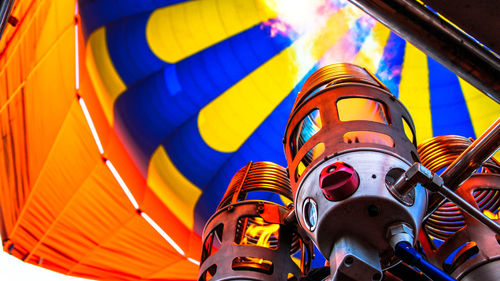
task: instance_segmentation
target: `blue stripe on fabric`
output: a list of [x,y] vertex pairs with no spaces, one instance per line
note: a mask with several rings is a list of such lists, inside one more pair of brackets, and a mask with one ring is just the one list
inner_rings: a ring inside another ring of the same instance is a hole
[[157,57],[151,50],[146,37],[146,27],[150,14],[146,13],[138,16],[131,17],[126,20],[116,22],[106,27],[106,37],[109,54],[116,70],[127,87],[129,87],[138,81],[144,78],[168,65]]
[[452,134],[475,138],[473,127],[469,113],[458,79],[456,75],[433,59],[429,57],[428,58],[429,82],[432,124],[434,136],[438,136]]
[[231,153],[225,153],[214,150],[205,143],[199,132],[198,127],[197,116],[192,116],[189,120],[175,131],[163,144],[166,151],[173,163],[180,172],[195,185],[199,187],[205,186],[223,163],[227,160]]
[[[186,162],[186,155],[171,150],[172,154],[166,149],[178,170],[187,178],[203,190],[202,194],[195,208],[195,229],[201,233],[204,223],[215,210],[231,179],[238,170],[250,161],[270,161],[286,167],[286,163],[283,152],[282,139],[284,134],[284,130],[296,96],[306,78],[316,70],[316,65],[293,90],[267,118],[236,152],[231,154],[217,153],[210,149],[194,155],[205,159],[200,162],[210,166],[206,170],[212,169],[215,162],[222,164],[212,171],[217,171],[209,177],[203,168],[204,175],[200,176],[198,170],[192,170],[188,165],[196,160]],[[373,24],[365,20],[361,19],[342,37],[338,44],[349,46],[350,52],[343,55],[347,59],[353,59],[359,51]],[[209,157],[204,155],[218,155],[215,161],[211,161]],[[179,142],[186,141],[186,137],[177,137]],[[199,135],[199,133],[190,132],[189,135]],[[197,129],[192,123],[192,131]],[[200,137],[197,141],[204,142]],[[199,143],[192,146],[199,147]],[[184,158],[176,160],[178,156]],[[196,140],[190,137],[189,141]],[[165,148],[170,144],[164,144]],[[202,148],[207,149],[204,144]]]
[[368,16],[363,16],[356,21],[353,25],[330,49],[327,53],[330,53],[325,58],[321,59],[322,65],[327,64],[347,62],[352,61],[361,48],[364,42],[367,38],[375,22],[376,21]]
[[164,7],[183,2],[187,0],[98,0],[100,1],[92,0],[78,0],[79,9],[82,21],[84,37],[87,38],[95,30],[100,27],[125,18],[138,14],[145,13],[149,13],[158,8]]
[[[195,223],[194,230],[200,234],[203,229],[204,224],[215,211],[218,204],[224,194],[228,184],[236,172],[250,161],[270,161],[283,166],[287,166],[286,160],[284,156],[282,140],[287,121],[297,94],[305,81],[319,66],[315,65],[294,88],[291,92],[275,109],[257,129],[236,152],[231,155],[224,164],[218,168],[218,172],[214,175],[209,183],[205,185],[199,186],[203,192],[195,208]],[[349,51],[341,54],[344,59],[351,60],[356,56],[374,23],[362,18],[342,37],[335,47],[342,46],[348,47]],[[184,173],[183,167],[176,166],[185,176],[191,180],[190,176],[196,176],[195,174],[189,175]]]
[[115,103],[115,123],[121,133],[122,139],[126,139],[137,155],[140,170],[146,172],[150,157],[159,145],[178,127],[209,103],[267,61],[290,45],[292,40],[280,34],[270,37],[271,30],[269,26],[256,26],[189,57],[173,65],[166,64],[164,69],[153,74],[131,87],[118,97]]
[[[286,160],[284,156],[282,140],[284,136],[285,128],[297,94],[305,81],[305,79],[316,70],[316,66],[299,82],[291,92],[275,109],[237,151],[231,154],[221,166],[217,167],[217,172],[211,175],[209,181],[198,187],[202,188],[203,192],[196,205],[195,210],[195,218],[194,230],[198,233],[202,232],[204,224],[215,211],[230,181],[236,172],[249,162],[270,161],[285,167],[287,166]],[[178,168],[182,170],[178,165]]]
[[353,27],[351,27],[346,35],[347,37],[345,41],[344,45],[349,45],[349,48],[352,53],[351,55],[353,59],[358,52],[359,52],[368,36],[376,21],[372,18],[368,16],[363,16],[356,21]]
[[399,87],[401,79],[402,66],[404,58],[405,49],[406,45],[406,41],[401,38],[395,33],[391,32],[385,46],[381,61],[378,67],[377,71],[375,75],[382,81],[391,92],[394,96],[399,97]]
[[174,65],[170,65],[164,68],[164,78],[167,92],[171,95],[174,96],[182,92],[182,87],[180,83],[176,68]]

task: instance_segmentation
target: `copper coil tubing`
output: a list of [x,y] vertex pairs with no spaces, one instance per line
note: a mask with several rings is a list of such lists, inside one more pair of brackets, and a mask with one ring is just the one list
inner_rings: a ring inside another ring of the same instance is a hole
[[349,63],[337,63],[339,64],[334,64],[323,67],[314,73],[307,79],[302,88],[296,101],[300,103],[309,96],[325,88],[343,83],[354,82],[375,86],[387,90],[377,79],[363,68]]
[[277,164],[270,162],[250,162],[236,173],[231,181],[225,194],[218,207],[219,210],[229,205],[246,199],[247,194],[253,191],[265,191],[275,193],[283,196],[292,201],[293,197],[287,172],[285,168]]
[[[461,136],[451,135],[435,137],[427,140],[418,146],[418,151],[421,159],[421,163],[433,172],[438,172],[449,165],[473,142],[469,139]],[[446,200],[424,223],[424,228],[429,236],[440,239],[445,240],[466,225],[460,210],[456,205]],[[474,193],[475,200],[482,211],[485,210],[496,211],[500,205],[500,192],[491,190],[481,190]],[[482,173],[500,173],[500,165],[493,159],[489,159],[482,167]]]
[[[275,193],[285,197],[289,200],[292,201],[293,196],[288,175],[285,168],[277,164],[270,162],[250,162],[236,173],[233,177],[224,196],[219,205],[218,210],[222,209],[237,202],[245,200],[248,193],[255,191],[265,191]],[[303,241],[295,231],[292,236],[292,243],[290,253],[295,253],[302,248]],[[270,239],[271,246],[277,244],[277,241]],[[240,225],[237,225],[237,231],[244,228]],[[250,243],[256,243],[256,241],[250,241]],[[242,219],[238,224],[243,223]]]

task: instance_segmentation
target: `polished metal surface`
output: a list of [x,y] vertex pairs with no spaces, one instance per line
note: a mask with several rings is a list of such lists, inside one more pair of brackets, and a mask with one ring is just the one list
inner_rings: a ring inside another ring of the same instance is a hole
[[[291,255],[294,236],[294,232],[286,229],[284,225],[280,223],[279,218],[286,216],[288,210],[281,206],[269,202],[260,204],[255,201],[244,201],[230,205],[231,210],[225,209],[213,216],[206,226],[203,236],[205,246],[211,233],[222,233],[220,238],[220,248],[208,254],[203,254],[199,274],[199,281],[210,280],[214,281],[227,280],[265,280],[269,281],[280,280],[285,280],[290,272],[298,279],[303,275],[299,267],[293,262]],[[272,241],[274,248],[257,246],[252,244],[245,244],[239,245],[235,242],[238,232],[242,229],[240,217],[263,218],[268,224],[279,224],[279,239]],[[206,277],[208,271],[212,277],[210,279]],[[272,217],[279,219],[273,222]],[[203,252],[211,250],[207,248]],[[223,229],[218,231],[219,226]],[[214,271],[210,272],[213,267]]]
[[426,188],[433,192],[437,192],[452,202],[463,211],[464,211],[480,222],[487,226],[500,235],[500,226],[485,215],[481,211],[470,204],[445,186],[443,179],[429,170],[419,163],[414,163],[396,182],[396,183],[392,188],[396,194],[405,195],[408,193],[420,183]]
[[461,281],[496,281],[500,280],[500,260],[495,260],[480,266],[472,270],[459,279]]
[[416,162],[407,170],[403,172],[395,182],[394,184],[389,184],[388,187],[394,195],[398,195],[403,198],[407,196],[418,184],[422,184],[432,180],[433,176],[432,172],[422,165],[420,163]]
[[404,223],[396,223],[394,224],[389,226],[387,230],[387,235],[386,235],[392,248],[395,249],[397,244],[401,242],[413,243],[415,236],[413,229],[408,224]]
[[[462,213],[463,218],[465,223],[463,227],[453,232],[450,232],[447,238],[437,244],[434,242],[437,238],[429,234],[427,229],[419,239],[424,250],[430,262],[439,267],[459,280],[499,280],[498,260],[500,260],[500,245],[498,239],[499,235],[467,213]],[[455,192],[461,198],[467,202],[477,210],[481,210],[495,217],[492,212],[480,208],[480,201],[476,196],[477,192],[484,190],[500,191],[500,174],[475,174],[461,185]],[[500,202],[497,200],[493,210],[498,210]],[[494,220],[497,224],[500,223],[500,219],[496,218]],[[445,220],[441,224],[446,224]],[[488,265],[492,263],[495,265]]]
[[[443,136],[434,137],[423,142],[418,148],[422,164],[433,172],[437,172],[447,167],[460,155],[469,147],[472,141],[462,136],[448,135]],[[466,225],[460,210],[456,205],[448,201],[441,204],[436,210],[429,214],[427,218],[424,222],[424,228],[427,234],[442,240],[445,240]],[[474,193],[474,197],[480,209],[494,211],[499,207],[500,201],[500,192],[495,190],[479,190]],[[483,172],[494,173],[500,173],[500,166],[492,159],[488,159],[482,166]],[[442,195],[436,194],[440,200]],[[430,199],[436,197],[431,195]]]
[[441,186],[437,191],[444,196],[449,200],[459,207],[459,208],[467,213],[475,219],[479,221],[488,227],[499,235],[500,235],[500,225],[490,219],[485,215],[478,209],[474,207],[455,193],[449,189],[445,186]]
[[217,210],[221,209],[229,205],[245,199],[248,193],[256,191],[265,191],[279,194],[286,197],[291,201],[293,197],[290,187],[290,181],[286,171],[283,167],[271,162],[250,162],[236,173],[230,183],[223,198],[220,203]]
[[456,189],[459,185],[473,174],[487,160],[500,148],[500,116],[491,126],[460,155],[455,159],[441,175],[446,185],[452,190]]
[[[415,143],[415,127],[407,109],[377,78],[361,67],[345,63],[322,67],[307,79],[296,100],[287,124],[284,141],[286,157],[289,167],[297,220],[325,257],[329,257],[331,273],[334,280],[378,280],[382,278],[382,271],[398,263],[389,242],[388,227],[397,223],[404,223],[415,233],[419,230],[427,204],[427,192],[421,185],[408,192],[407,197],[400,201],[387,189],[387,182],[397,178],[399,171],[406,171],[412,163],[419,161]],[[302,133],[304,121],[313,111],[317,126],[301,143],[296,138]],[[411,135],[405,133],[405,127],[411,129]],[[317,153],[315,147],[324,148]],[[410,244],[416,242],[412,237]]]
[[500,54],[500,38],[497,33],[491,31],[500,30],[500,20],[498,16],[498,7],[500,7],[500,0],[454,0],[451,6],[449,0],[423,0],[422,2],[429,6],[444,17],[452,22],[467,33],[481,42],[498,54]]
[[[454,160],[441,175],[444,181],[446,186],[453,190],[454,190],[464,181],[468,178],[492,156],[497,151],[500,146],[500,118],[498,118],[487,130],[464,151],[457,157]],[[428,213],[431,213],[437,209],[444,201],[442,197],[434,195],[430,197]]]
[[359,83],[374,86],[386,91],[388,91],[387,87],[380,82],[374,75],[359,66],[347,63],[339,63],[326,66],[320,69],[314,73],[307,79],[298,95],[294,105],[294,107],[298,107],[308,99],[329,87],[350,83]]
[[[330,257],[336,242],[348,233],[354,239],[359,239],[371,245],[379,254],[382,269],[386,269],[398,261],[393,256],[392,248],[387,237],[387,227],[396,223],[405,222],[415,231],[420,229],[421,223],[426,207],[427,199],[426,190],[419,185],[415,190],[415,202],[419,202],[411,206],[406,206],[393,197],[386,187],[386,176],[391,170],[396,168],[406,170],[410,167],[409,163],[398,156],[383,151],[369,150],[359,150],[346,152],[329,159],[317,165],[302,180],[295,198],[297,216],[299,223],[303,227],[325,257]],[[323,169],[335,162],[342,162],[347,163],[355,169],[359,176],[360,185],[356,192],[346,199],[338,202],[332,202],[326,198],[319,187],[320,174]],[[317,203],[317,227],[309,231],[306,220],[307,214],[304,213],[304,205],[311,198]]]
[[429,170],[419,163],[415,163],[404,173],[403,173],[392,188],[394,189],[396,194],[400,193],[401,195],[405,195],[419,184],[421,184],[430,191],[437,192],[442,195],[464,211],[500,235],[500,226],[485,215],[477,208],[476,208],[445,186],[443,179]]
[[387,26],[393,31],[408,41],[446,67],[451,70],[486,94],[495,101],[500,102],[500,58],[452,24],[448,22],[422,4],[422,1],[408,0],[349,0],[354,4]]
[[361,280],[368,280],[379,281],[383,276],[377,249],[371,246],[364,241],[351,236],[344,236],[336,242],[329,258],[331,270],[332,273],[330,279],[332,281]]
[[[293,208],[293,204],[282,205],[265,200],[270,196],[278,199],[280,194],[283,201],[291,201],[292,195],[286,169],[276,164],[269,162],[250,162],[235,174],[216,212],[206,224],[203,234],[203,246],[199,277],[199,281],[242,280],[298,280],[307,273],[310,266],[313,246],[309,239],[304,239],[302,232],[296,224],[284,222]],[[265,197],[261,200],[247,200],[247,196],[254,191],[259,191],[258,195]],[[291,257],[300,251],[298,266]]]
[[[296,100],[287,124],[284,141],[285,149],[292,189],[295,194],[302,177],[326,157],[349,151],[372,149],[377,150],[383,150],[398,155],[412,163],[418,160],[414,137],[408,137],[405,133],[405,123],[415,137],[415,128],[411,117],[404,105],[391,94],[383,84],[362,67],[346,63],[325,66],[318,70],[307,79]],[[322,125],[319,130],[297,149],[296,139],[304,119],[318,109]],[[364,106],[355,107],[362,110],[354,111],[352,107],[346,106],[342,102],[348,100],[365,101]],[[310,151],[319,146],[325,147],[322,151],[310,159]],[[348,112],[348,120],[341,120],[343,110]],[[303,165],[303,158],[308,158],[307,165]],[[365,114],[368,112],[375,112],[375,114]]]

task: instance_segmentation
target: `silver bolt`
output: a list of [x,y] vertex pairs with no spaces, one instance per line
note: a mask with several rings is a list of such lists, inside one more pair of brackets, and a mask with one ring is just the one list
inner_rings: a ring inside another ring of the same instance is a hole
[[392,225],[388,227],[387,234],[387,238],[389,239],[389,243],[394,250],[395,246],[400,242],[404,241],[409,243],[413,245],[414,236],[414,232],[412,227],[408,224],[406,223],[400,222],[398,223],[392,224]]

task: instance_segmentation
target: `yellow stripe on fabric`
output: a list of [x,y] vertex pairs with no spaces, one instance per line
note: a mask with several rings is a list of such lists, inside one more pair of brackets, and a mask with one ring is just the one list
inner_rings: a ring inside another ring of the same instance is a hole
[[102,106],[107,119],[112,126],[114,121],[113,114],[113,105],[115,100],[122,92],[126,90],[126,86],[116,70],[110,57],[107,46],[106,37],[106,32],[105,27],[101,27],[91,34],[87,46],[87,50],[86,63],[89,74],[95,88],[99,100]]
[[469,83],[461,79],[459,79],[463,94],[467,105],[474,130],[476,137],[479,137],[496,119],[500,117],[500,104],[499,104],[488,97]]
[[416,129],[417,144],[433,136],[432,125],[430,100],[430,96],[427,59],[427,56],[415,47],[409,43],[406,43],[404,61],[402,67],[401,79],[399,91],[399,99],[408,109],[414,121]]
[[370,35],[366,39],[361,49],[356,57],[353,62],[354,64],[359,65],[369,70],[370,72],[375,73],[382,57],[384,52],[384,48],[388,39],[390,35],[390,30],[378,21],[372,29]]
[[146,38],[153,53],[159,58],[169,63],[174,63],[202,50],[212,45],[247,29],[261,22],[276,16],[276,13],[271,10],[259,0],[207,0],[203,1],[192,1],[157,9],[151,14],[146,27]]
[[[464,80],[460,78],[459,79],[464,98],[466,102],[476,138],[478,138],[486,129],[490,127],[493,122],[500,117],[500,104],[494,101],[473,86]],[[500,151],[493,156],[498,160],[500,160]]]
[[198,118],[198,125],[201,136],[210,147],[220,152],[232,152],[237,150],[243,143],[274,109],[292,90],[296,84],[349,28],[356,18],[352,16],[352,9],[345,8],[329,18],[328,22],[317,31],[301,37],[290,46],[268,61],[217,98],[200,111]]
[[173,164],[162,145],[154,153],[151,159],[148,170],[147,183],[150,188],[158,197],[179,219],[183,224],[191,230],[193,229],[194,221],[194,210],[196,203],[202,192],[202,191],[182,175]]
[[289,204],[293,203],[293,201],[282,195],[279,195],[281,200],[285,206],[288,206]]

